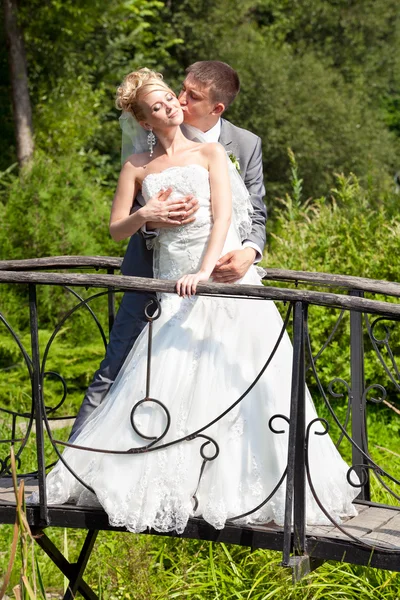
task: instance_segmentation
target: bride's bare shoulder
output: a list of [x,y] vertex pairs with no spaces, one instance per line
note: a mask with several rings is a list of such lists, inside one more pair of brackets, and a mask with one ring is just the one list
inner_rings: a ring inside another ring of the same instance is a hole
[[201,149],[201,153],[209,159],[215,159],[226,155],[225,149],[224,148],[220,143],[216,142],[210,142],[212,143],[207,143],[201,144],[202,148]]
[[134,168],[141,168],[146,167],[149,161],[149,154],[150,153],[146,152],[145,153],[137,154],[130,154],[125,161],[123,166],[127,165]]
[[140,178],[140,177],[146,169],[149,161],[149,153],[143,153],[141,154],[133,154],[129,156],[125,161],[123,165],[121,170],[121,174],[125,174],[131,177],[136,178]]

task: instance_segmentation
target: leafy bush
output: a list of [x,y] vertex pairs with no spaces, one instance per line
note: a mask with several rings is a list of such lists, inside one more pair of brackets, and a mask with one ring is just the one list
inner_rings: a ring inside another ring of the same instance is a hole
[[70,254],[93,255],[99,254],[118,255],[122,252],[121,246],[112,242],[108,232],[108,223],[112,198],[112,192],[96,180],[98,174],[93,167],[88,169],[88,162],[85,157],[78,154],[64,155],[55,158],[40,153],[35,160],[31,171],[20,177],[14,177],[3,195],[2,217],[3,223],[0,234],[0,256],[4,259],[16,259]]
[[271,245],[268,261],[269,266],[291,269],[337,273],[393,281],[400,281],[400,261],[386,259],[400,255],[400,220],[394,209],[398,197],[382,193],[380,197],[376,189],[362,186],[359,179],[353,174],[347,176],[340,174],[335,176],[337,185],[331,189],[329,196],[306,202],[304,206],[298,203],[289,195],[280,200],[281,210],[277,218],[276,233],[271,233]]
[[[297,173],[297,164],[292,154],[292,181],[293,193],[280,200],[280,208],[275,224],[275,232],[271,233],[267,266],[277,268],[343,274],[392,281],[400,281],[400,262],[396,259],[400,254],[400,219],[395,210],[397,195],[386,191],[379,192],[370,181],[369,188],[362,185],[355,175],[336,174],[336,185],[330,191],[329,196],[304,202],[299,193],[302,183]],[[318,360],[318,370],[325,382],[340,376],[349,381],[349,320],[347,315],[338,330],[333,340]],[[310,329],[314,353],[321,348],[332,330],[340,311],[313,306],[310,310]],[[371,346],[367,335],[365,339],[366,356],[365,371],[368,384],[377,383],[387,384],[391,398],[398,398],[398,393],[389,381]],[[393,322],[388,322],[390,337],[393,351],[400,346],[400,326]],[[398,301],[392,298],[378,298],[390,301]]]
[[[2,203],[0,200],[0,214],[3,224],[0,231],[0,258],[5,259],[18,259],[62,255],[99,255],[120,256],[124,254],[125,246],[112,240],[109,234],[108,225],[112,196],[111,189],[98,180],[98,172],[85,155],[66,155],[53,158],[39,153],[30,172],[20,176],[12,176],[4,190]],[[62,288],[44,287],[40,296],[41,325],[54,324],[74,303],[72,295]],[[14,325],[26,326],[27,311],[21,311],[27,300],[27,290],[25,286],[13,286],[13,290],[6,293],[2,285],[2,309],[6,315],[15,314],[19,320]],[[81,310],[77,319],[85,319]]]
[[[394,126],[388,127],[387,103],[382,102],[387,96],[394,111],[391,123],[398,118],[394,103],[399,95],[399,46],[397,41],[400,29],[400,19],[395,0],[368,0],[368,11],[364,2],[340,0],[334,3],[328,0],[290,2],[283,0],[221,0],[216,3],[203,0],[183,0],[178,3],[171,3],[171,24],[187,43],[176,47],[179,66],[199,60],[222,60],[230,64],[238,71],[241,81],[240,94],[225,115],[236,124],[252,131],[262,138],[267,197],[270,213],[275,209],[274,197],[286,192],[289,172],[286,155],[288,145],[294,149],[305,180],[304,185],[307,195],[320,196],[333,184],[333,172],[353,172],[364,180],[371,174],[382,180],[386,177],[392,178],[398,167],[399,147]],[[170,68],[166,71],[167,81],[180,82],[183,74]]]

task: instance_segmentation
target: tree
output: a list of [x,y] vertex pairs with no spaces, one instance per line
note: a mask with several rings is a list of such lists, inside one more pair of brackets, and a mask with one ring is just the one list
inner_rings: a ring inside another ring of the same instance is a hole
[[[184,39],[184,44],[175,48],[178,63],[186,65],[196,60],[218,59],[229,63],[238,71],[242,85],[240,94],[226,114],[235,124],[252,130],[262,138],[268,202],[287,191],[289,172],[286,154],[288,146],[294,149],[304,178],[304,196],[325,194],[333,182],[334,172],[354,172],[364,179],[375,173],[381,181],[391,179],[398,168],[399,144],[394,135],[399,118],[396,109],[396,90],[400,90],[400,56],[398,41],[400,34],[400,18],[395,0],[261,0],[183,0],[171,3],[169,23]],[[387,105],[391,110],[389,132],[387,111],[382,106],[386,95],[390,95]]]
[[22,31],[18,23],[18,13],[16,0],[3,0],[4,14],[4,20],[9,56],[9,60],[14,118],[16,137],[18,163],[22,166],[30,161],[32,157],[34,148],[32,122],[32,112],[28,86],[28,79],[26,59],[23,36]]

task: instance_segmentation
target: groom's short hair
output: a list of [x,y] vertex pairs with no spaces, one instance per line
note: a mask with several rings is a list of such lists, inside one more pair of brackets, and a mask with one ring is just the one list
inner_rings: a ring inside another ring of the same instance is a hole
[[205,86],[210,88],[210,97],[213,102],[220,102],[224,104],[226,109],[231,104],[237,95],[240,89],[240,82],[239,77],[236,71],[226,63],[219,61],[199,61],[189,66],[186,70],[186,74],[191,76]]

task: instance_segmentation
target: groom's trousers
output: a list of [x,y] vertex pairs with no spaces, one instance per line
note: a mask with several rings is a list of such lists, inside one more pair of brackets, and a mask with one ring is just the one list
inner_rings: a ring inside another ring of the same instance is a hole
[[[70,439],[72,439],[95,408],[100,405],[117,376],[126,358],[147,322],[145,315],[145,306],[155,294],[147,292],[125,292],[122,299],[115,321],[110,334],[110,338],[106,351],[106,355],[95,374],[92,382],[87,390],[70,435]],[[125,275],[143,277],[153,277],[152,258],[152,251],[147,250],[142,236],[134,235],[131,239],[120,271]],[[130,259],[134,256],[135,260]]]

